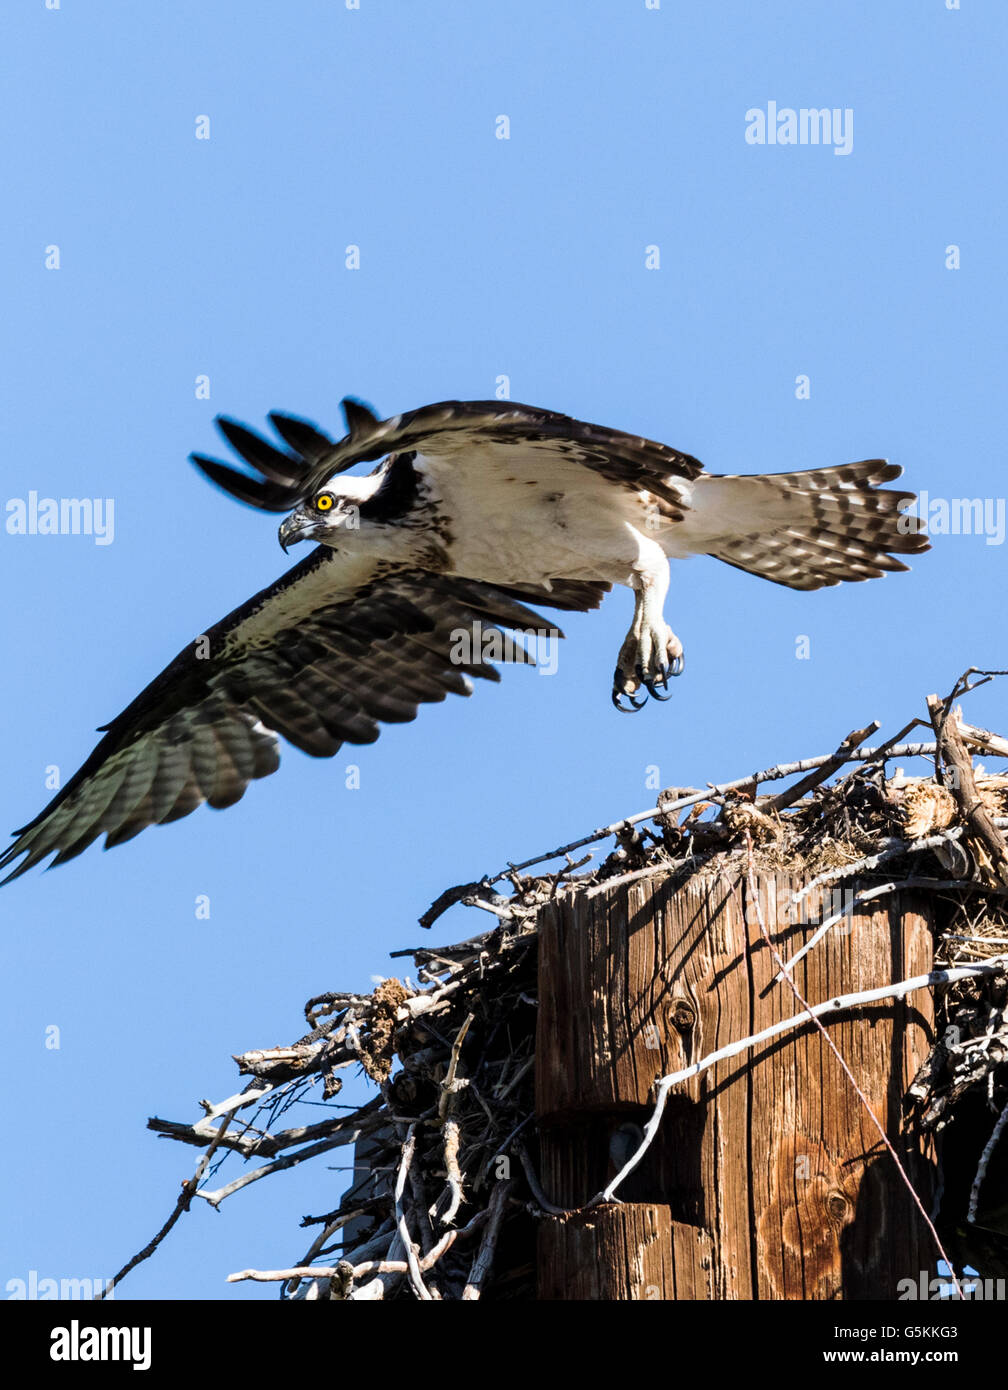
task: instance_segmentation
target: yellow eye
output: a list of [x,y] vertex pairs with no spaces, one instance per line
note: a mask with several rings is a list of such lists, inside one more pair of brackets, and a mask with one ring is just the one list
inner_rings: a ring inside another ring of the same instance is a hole
[[331,493],[325,492],[316,497],[314,505],[317,511],[322,512],[326,512],[334,506],[335,499]]

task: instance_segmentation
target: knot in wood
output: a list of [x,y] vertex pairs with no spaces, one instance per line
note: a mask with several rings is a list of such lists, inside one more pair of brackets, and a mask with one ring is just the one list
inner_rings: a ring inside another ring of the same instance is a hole
[[690,1031],[695,1027],[697,1019],[696,1010],[691,1001],[685,998],[681,998],[676,1000],[669,1010],[669,1020],[672,1026],[680,1033],[685,1033]]
[[826,1201],[826,1207],[831,1217],[838,1222],[843,1221],[847,1216],[851,1205],[846,1197],[842,1192],[834,1191],[828,1194]]

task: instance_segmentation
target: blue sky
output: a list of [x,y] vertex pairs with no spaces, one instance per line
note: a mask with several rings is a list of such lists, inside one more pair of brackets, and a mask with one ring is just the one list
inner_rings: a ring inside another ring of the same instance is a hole
[[[338,434],[340,396],[361,395],[386,415],[444,398],[490,398],[505,375],[513,398],[653,437],[699,456],[712,472],[787,471],[885,454],[934,499],[1004,498],[1004,184],[999,156],[1008,11],[994,0],[789,4],[645,5],[644,0],[359,0],[224,3],[16,0],[3,14],[2,283],[3,502],[39,496],[113,498],[115,538],[0,534],[5,750],[1,813],[13,828],[42,808],[47,767],[70,776],[105,723],[188,641],[284,568],[272,521],[213,491],[185,461],[191,448],[214,452],[216,411],[259,425],[271,408],[303,414]],[[654,803],[646,771],[656,764],[663,784],[705,782],[826,750],[871,717],[900,724],[969,664],[1008,666],[1003,613],[1005,546],[994,535],[947,534],[907,574],[808,595],[786,591],[705,559],[676,566],[667,612],[687,651],[672,702],[626,719],[608,704],[612,667],[633,603],[622,590],[597,614],[570,617],[556,675],[509,670],[500,686],[437,707],[328,763],[286,749],[282,769],[222,815],[205,809],[103,856],[96,848],[53,874],[31,873],[0,893],[2,1038],[15,1142],[0,1154],[0,1278],[109,1276],[161,1225],[196,1154],[146,1132],[148,1114],[183,1120],[238,1088],[230,1053],[294,1038],[306,997],[394,972],[387,953],[422,939],[415,918],[441,890]],[[223,1284],[232,1269],[291,1263],[308,1243],[299,1217],[335,1206],[344,1176],[312,1163],[189,1216],[120,1291],[126,1297],[274,1298],[273,1289]],[[773,103],[853,112],[853,148],[747,144],[745,113]],[[1003,688],[973,697],[975,722],[1008,727]],[[466,936],[485,924],[457,909],[430,939]],[[360,765],[360,789],[345,788],[347,764]]]

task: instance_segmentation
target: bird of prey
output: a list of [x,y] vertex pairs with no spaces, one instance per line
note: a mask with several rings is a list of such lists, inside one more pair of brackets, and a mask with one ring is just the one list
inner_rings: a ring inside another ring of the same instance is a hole
[[[277,769],[279,735],[312,756],[332,756],[343,743],[373,742],[382,722],[411,721],[421,703],[472,692],[469,676],[500,679],[496,667],[456,638],[479,625],[507,642],[512,631],[558,632],[526,603],[582,612],[596,607],[614,583],[634,591],[634,619],[618,654],[612,697],[618,709],[639,709],[647,697],[667,698],[669,677],[682,671],[683,648],[663,616],[671,559],[703,553],[792,589],[810,590],[908,568],[896,556],[928,548],[917,518],[905,514],[915,495],[879,488],[902,470],[879,459],[801,472],[746,476],[711,476],[693,456],[650,440],[513,402],[444,402],[381,420],[359,401],[343,401],[348,434],[337,443],[304,419],[277,413],[269,416],[282,448],[226,417],[216,423],[247,469],[193,454],[195,466],[230,495],[263,510],[287,514],[279,528],[280,543],[317,542],[306,558],[191,643],[111,723],[85,763],[0,857],[0,869],[19,862],[5,883],[54,852],[53,864],[66,862],[104,833],[106,849],[130,839],[148,825],[176,820],[204,802],[217,809],[237,802],[250,782]],[[341,477],[351,466],[378,463],[370,474]],[[523,659],[513,642],[503,659]]]

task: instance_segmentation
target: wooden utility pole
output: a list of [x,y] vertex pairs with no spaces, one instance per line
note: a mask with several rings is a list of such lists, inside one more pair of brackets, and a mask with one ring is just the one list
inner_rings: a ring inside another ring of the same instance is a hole
[[[539,1223],[538,1279],[540,1299],[893,1299],[900,1280],[935,1268],[934,1245],[888,1151],[815,1025],[810,1023],[708,1069],[672,1092],[656,1141],[620,1190],[621,1202]],[[660,876],[610,888],[600,885],[541,909],[536,1087],[542,1191],[559,1208],[579,1208],[604,1187],[633,1151],[653,1104],[653,1081],[800,1011],[762,936],[745,877],[698,874],[677,887]],[[824,1021],[929,1210],[934,1171],[926,1143],[901,1134],[901,1101],[931,1042],[932,1002],[928,990],[901,1001],[886,1000]],[[927,899],[905,892],[878,899],[844,919],[795,967],[794,980],[810,1004],[926,972],[932,967],[932,936]],[[788,958],[813,931],[789,905],[798,880],[759,876],[763,918],[778,950]],[[843,900],[815,889],[803,906],[806,923],[852,903],[858,884],[847,883]]]

